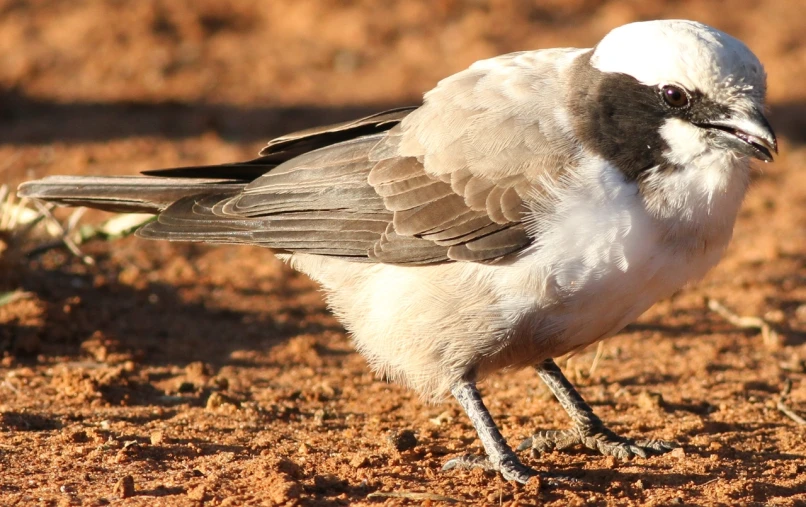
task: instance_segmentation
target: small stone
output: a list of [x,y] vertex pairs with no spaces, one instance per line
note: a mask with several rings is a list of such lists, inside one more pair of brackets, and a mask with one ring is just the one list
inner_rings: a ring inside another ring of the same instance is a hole
[[310,451],[310,447],[304,442],[303,441],[298,449],[298,453],[303,455],[307,455]]
[[185,372],[186,376],[190,379],[204,381],[213,374],[212,367],[200,361],[196,361],[189,364],[185,367]]
[[323,493],[328,491],[339,492],[344,491],[347,487],[347,481],[331,474],[324,475],[316,475],[314,478],[314,488],[318,491]]
[[314,419],[314,423],[318,426],[323,426],[326,415],[325,411],[323,409],[319,409],[315,411],[313,419]]
[[357,455],[352,458],[350,462],[350,466],[354,468],[361,468],[369,466],[370,462],[367,456]]
[[150,436],[150,440],[151,444],[156,446],[162,444],[165,440],[164,433],[161,431],[153,431]]
[[335,389],[327,382],[324,382],[319,385],[317,390],[321,393],[325,400],[328,399],[332,399],[336,397],[337,393]]
[[617,459],[613,456],[606,456],[604,459],[604,464],[606,468],[612,469],[616,468],[617,464]]
[[414,431],[407,429],[394,433],[389,436],[388,440],[397,451],[402,452],[412,449],[418,444],[418,440]]
[[659,410],[664,408],[665,403],[661,394],[656,392],[642,391],[639,395],[637,401],[638,406],[646,410]]
[[433,424],[439,426],[443,425],[443,424],[452,422],[453,418],[453,414],[449,411],[444,411],[434,418],[428,420]]
[[67,441],[74,443],[85,443],[89,441],[89,436],[85,430],[76,430],[67,434]]
[[226,405],[233,409],[237,408],[238,404],[236,401],[229,397],[217,392],[213,392],[209,397],[206,404],[206,410],[215,410],[220,408]]
[[190,393],[195,391],[196,389],[195,385],[190,382],[184,381],[179,384],[177,391],[180,393]]
[[670,456],[675,458],[678,459],[685,459],[686,455],[685,450],[681,447],[677,447],[672,450],[669,454]]
[[643,481],[639,479],[640,480],[636,481],[635,486],[639,489],[643,490],[647,488],[646,487]]
[[135,495],[135,485],[133,477],[131,475],[127,475],[119,480],[116,484],[113,489],[113,494],[123,499],[131,497]]
[[302,477],[302,469],[298,464],[291,460],[287,458],[280,458],[273,464],[273,468],[277,471],[285,474],[293,478],[298,478]]
[[302,487],[299,483],[283,478],[278,478],[272,482],[269,488],[269,498],[274,504],[281,505],[295,499],[299,498],[303,491]]
[[199,485],[187,491],[187,495],[189,499],[197,501],[202,502],[206,499],[207,495],[206,489],[204,485]]
[[229,382],[228,378],[219,376],[216,376],[212,381],[216,388],[220,390],[225,391],[229,388]]

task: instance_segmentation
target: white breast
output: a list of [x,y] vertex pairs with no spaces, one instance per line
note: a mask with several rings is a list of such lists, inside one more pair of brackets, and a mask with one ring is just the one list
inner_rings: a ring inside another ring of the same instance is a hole
[[[746,188],[747,163],[731,157],[717,161],[709,159],[701,167],[691,166],[676,174],[652,173],[650,184],[661,187],[667,198],[661,205],[655,200],[650,207],[635,183],[626,183],[618,170],[601,161],[582,167],[573,184],[557,194],[550,216],[537,209],[533,221],[536,244],[515,263],[505,277],[499,277],[498,292],[510,295],[500,309],[512,321],[519,320],[519,333],[525,341],[529,334],[548,333],[551,346],[547,357],[555,357],[615,334],[659,300],[670,295],[688,282],[699,279],[718,262],[731,237],[736,215]],[[537,297],[529,294],[536,286],[525,285],[518,280],[528,280],[538,286]]]

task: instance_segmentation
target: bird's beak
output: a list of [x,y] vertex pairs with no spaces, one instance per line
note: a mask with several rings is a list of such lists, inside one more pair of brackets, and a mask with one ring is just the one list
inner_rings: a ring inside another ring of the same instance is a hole
[[700,127],[708,129],[715,134],[717,142],[723,147],[734,151],[742,155],[759,159],[765,162],[771,162],[773,153],[778,154],[778,143],[767,119],[758,109],[753,109],[749,112],[735,113],[729,116],[709,121],[699,124]]
[[740,154],[768,162],[773,160],[773,153],[777,154],[778,150],[776,137],[765,116],[758,109],[753,109],[749,112],[735,113],[726,117],[701,123],[699,126],[710,130],[715,134],[717,142],[725,148],[730,149]]

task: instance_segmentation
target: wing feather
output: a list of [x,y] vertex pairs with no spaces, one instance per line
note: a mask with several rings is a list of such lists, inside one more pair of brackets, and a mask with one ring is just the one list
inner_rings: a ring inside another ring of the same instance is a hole
[[244,185],[241,192],[191,196],[171,205],[141,234],[154,237],[257,244],[290,252],[306,252],[364,261],[409,264],[458,261],[479,262],[495,260],[520,251],[533,242],[523,222],[530,207],[545,194],[545,186],[559,184],[563,174],[576,164],[581,152],[564,113],[565,71],[580,51],[552,50],[514,54],[483,61],[445,80],[425,96],[423,106],[390,111],[351,122],[298,132],[270,141],[257,160],[244,164],[269,168]]

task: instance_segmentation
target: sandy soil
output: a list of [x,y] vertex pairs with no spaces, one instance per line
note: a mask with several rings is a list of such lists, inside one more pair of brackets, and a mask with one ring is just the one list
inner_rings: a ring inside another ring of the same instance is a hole
[[[806,505],[806,428],[780,411],[782,389],[792,382],[783,404],[806,417],[806,146],[806,43],[803,1],[672,2],[518,1],[172,0],[0,1],[0,179],[11,185],[48,174],[133,173],[146,168],[247,159],[271,136],[320,123],[343,120],[391,106],[413,103],[439,79],[481,58],[519,49],[592,44],[614,26],[637,19],[684,17],[705,21],[744,39],[768,66],[772,122],[781,137],[781,157],[758,171],[725,261],[701,283],[658,305],[622,334],[561,364],[604,420],[621,434],[678,440],[683,448],[665,456],[621,462],[581,450],[523,459],[535,468],[580,479],[562,487],[519,486],[482,472],[439,471],[445,459],[480,448],[471,426],[454,403],[429,407],[405,390],[375,379],[323,302],[315,286],[260,249],[152,243],[132,237],[84,245],[96,264],[88,265],[61,248],[30,258],[21,254],[36,244],[5,238],[0,255],[0,293],[20,291],[0,308],[0,505],[434,505],[450,499],[476,505]],[[515,444],[538,428],[562,428],[568,420],[531,371],[498,374],[481,387],[506,437]],[[737,327],[706,306],[710,297],[740,315],[763,317],[776,335]],[[90,211],[81,223],[96,223],[110,216]]]

